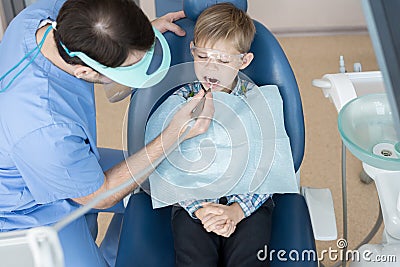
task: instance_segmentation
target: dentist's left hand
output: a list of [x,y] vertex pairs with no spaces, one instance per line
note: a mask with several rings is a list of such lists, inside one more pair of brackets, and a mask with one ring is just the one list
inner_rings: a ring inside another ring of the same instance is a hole
[[165,15],[151,22],[154,27],[162,33],[167,32],[165,31],[170,31],[174,33],[179,36],[183,36],[186,34],[184,30],[174,23],[176,21],[180,19],[185,17],[185,15],[183,11],[180,11],[176,12],[172,12]]

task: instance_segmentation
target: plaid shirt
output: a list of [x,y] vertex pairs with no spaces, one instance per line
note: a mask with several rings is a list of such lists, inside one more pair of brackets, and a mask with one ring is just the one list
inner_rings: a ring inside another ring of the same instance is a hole
[[[243,210],[245,218],[249,216],[259,208],[265,201],[269,199],[273,195],[261,194],[238,194],[236,195],[226,196],[227,201],[226,205],[230,205],[237,202]],[[208,202],[219,203],[219,198],[215,199],[189,200],[179,202],[179,205],[185,209],[189,214],[193,218],[197,219],[194,212],[202,207],[201,203]],[[187,99],[194,96],[196,94],[201,90],[201,86],[200,82],[196,82],[185,85],[178,90],[173,94],[181,96]],[[242,97],[242,96],[246,97],[246,92],[252,89],[255,85],[251,83],[246,80],[242,80],[238,76],[236,85],[232,91],[231,94]]]

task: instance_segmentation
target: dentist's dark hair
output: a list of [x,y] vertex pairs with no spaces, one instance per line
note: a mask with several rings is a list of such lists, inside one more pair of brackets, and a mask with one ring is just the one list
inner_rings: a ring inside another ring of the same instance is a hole
[[65,51],[60,44],[61,41],[70,51],[76,51],[83,52],[91,58],[108,67],[116,67],[121,65],[127,58],[130,52],[134,50],[143,51],[149,50],[154,42],[155,36],[150,21],[139,7],[135,4],[133,0],[67,0],[60,10],[56,20],[57,24],[57,29],[54,33],[54,38],[60,55],[68,64],[77,64],[86,65],[77,57],[70,57]]

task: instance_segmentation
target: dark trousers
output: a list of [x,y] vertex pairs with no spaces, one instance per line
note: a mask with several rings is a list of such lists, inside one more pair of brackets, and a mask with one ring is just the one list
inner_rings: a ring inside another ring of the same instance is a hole
[[[194,220],[182,207],[174,207],[172,211],[172,227],[174,238],[174,245],[176,256],[176,267],[222,267],[248,267],[269,266],[268,259],[258,259],[257,254],[260,250],[264,251],[269,244],[271,233],[271,217],[274,205],[272,199],[269,199],[255,212],[250,216],[244,219],[238,224],[234,233],[228,238],[220,236],[212,232],[208,233],[203,227],[200,220]],[[262,255],[266,254],[263,251]]]

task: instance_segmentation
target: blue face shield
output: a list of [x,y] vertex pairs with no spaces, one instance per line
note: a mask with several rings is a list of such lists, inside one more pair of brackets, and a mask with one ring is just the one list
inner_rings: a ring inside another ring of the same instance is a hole
[[87,65],[96,71],[116,82],[122,85],[130,87],[139,88],[151,87],[161,81],[165,76],[170,66],[171,58],[169,47],[167,42],[161,33],[153,27],[154,32],[161,45],[163,57],[161,64],[156,71],[151,74],[148,74],[149,67],[153,57],[155,44],[146,53],[140,61],[130,66],[113,68],[105,66],[94,60],[82,52],[71,52],[62,44],[63,47],[69,56],[79,58]]
[[[128,87],[141,88],[150,87],[156,84],[163,79],[168,71],[171,60],[170,50],[167,42],[162,34],[157,29],[153,28],[156,37],[160,42],[162,50],[162,61],[157,70],[150,74],[147,73],[154,54],[154,49],[155,45],[149,50],[139,62],[130,66],[113,68],[105,66],[94,60],[82,52],[69,51],[64,45],[62,45],[69,56],[73,57],[77,56],[87,65],[103,75],[120,84]],[[0,77],[0,81],[2,80],[13,71],[20,66],[25,59],[32,54],[35,53],[31,60],[20,70],[0,92],[6,91],[17,77],[31,64],[39,53],[48,34],[53,26],[49,26],[45,33],[43,38],[36,48],[32,50],[12,68]]]

